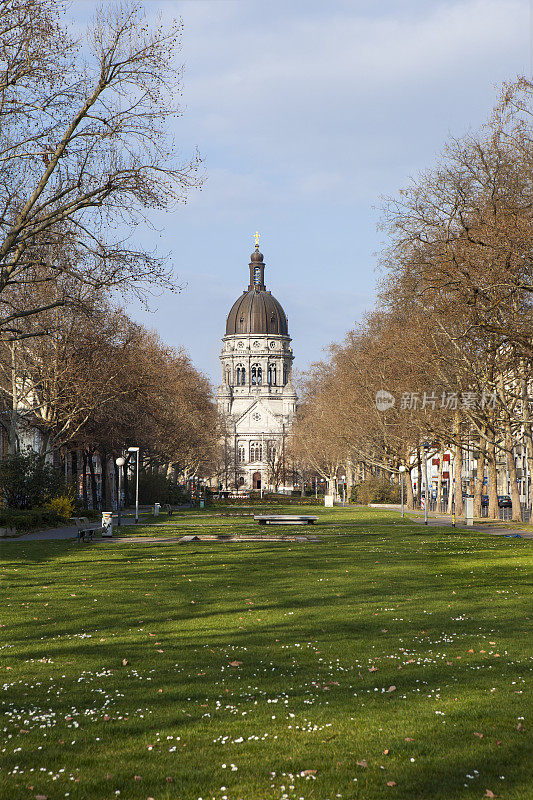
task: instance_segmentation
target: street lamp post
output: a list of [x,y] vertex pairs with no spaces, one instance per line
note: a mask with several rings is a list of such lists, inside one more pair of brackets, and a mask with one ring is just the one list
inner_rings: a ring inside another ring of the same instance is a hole
[[401,491],[401,517],[404,518],[404,474],[407,468],[403,465],[400,465],[399,468],[400,477]]
[[117,505],[118,515],[118,526],[121,527],[121,517],[122,495],[122,483],[123,467],[125,463],[125,458],[121,456],[116,459],[116,464],[118,468],[119,477],[118,494],[118,501]]
[[346,496],[346,482],[345,484],[346,476],[341,474],[342,488],[343,493],[342,498],[343,506],[345,506]]
[[427,441],[423,446],[424,452],[424,469],[425,491],[424,516],[424,524],[427,525],[428,523],[428,513],[429,491],[428,485],[427,466],[427,456],[430,445]]
[[139,520],[139,451],[139,447],[129,447],[127,451],[131,453],[136,452],[136,490],[135,513],[135,523],[137,524]]
[[317,500],[318,495],[317,492],[317,484],[318,480],[316,474],[315,476],[315,499]]

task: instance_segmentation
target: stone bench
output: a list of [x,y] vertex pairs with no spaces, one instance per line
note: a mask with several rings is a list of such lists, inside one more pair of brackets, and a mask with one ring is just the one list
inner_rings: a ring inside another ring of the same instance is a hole
[[294,515],[258,515],[253,518],[261,525],[269,524],[272,525],[296,525],[313,524],[318,520],[318,516]]

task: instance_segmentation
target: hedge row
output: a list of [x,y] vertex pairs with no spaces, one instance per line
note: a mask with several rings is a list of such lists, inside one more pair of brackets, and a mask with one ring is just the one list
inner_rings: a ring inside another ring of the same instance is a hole
[[0,509],[0,527],[13,527],[19,530],[33,530],[47,527],[64,525],[65,523],[58,513],[49,509],[36,508],[28,510],[8,509]]

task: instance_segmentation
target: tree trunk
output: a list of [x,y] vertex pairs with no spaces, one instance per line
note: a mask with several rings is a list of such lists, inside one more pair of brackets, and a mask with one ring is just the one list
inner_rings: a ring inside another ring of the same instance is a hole
[[90,474],[91,486],[92,506],[93,510],[98,510],[98,498],[96,477],[95,475],[93,457],[94,453],[90,448],[88,451],[88,462]]
[[[123,484],[124,504],[125,508],[130,503],[129,492],[129,487],[128,468],[131,458],[129,456],[123,468]],[[171,468],[169,464],[168,473],[171,473]],[[170,478],[170,474],[167,476]]]
[[[481,500],[484,486],[483,482],[484,478],[486,441],[484,435],[480,435],[477,463],[476,478],[476,482],[474,490],[474,516],[481,517],[482,513],[482,509]],[[484,434],[484,430],[482,430],[482,434]]]
[[84,449],[82,452],[83,463],[82,472],[82,501],[84,509],[88,509],[87,481],[87,453]]
[[[112,461],[114,473],[114,481],[116,504],[118,510],[120,502],[119,483],[119,468],[114,459]],[[125,472],[125,466],[121,469],[123,469],[123,476]],[[112,502],[111,505],[112,508]]]
[[462,443],[460,437],[454,447],[455,452],[454,461],[454,475],[455,489],[454,493],[455,497],[455,512],[456,516],[462,516],[464,512],[464,507],[462,489],[462,468],[463,464],[462,453]]
[[531,423],[529,423],[524,426],[524,439],[527,450],[527,455],[526,459],[527,467],[526,503],[526,509],[531,510],[533,502],[533,488],[532,484],[533,478],[533,432]]
[[[529,403],[527,379],[523,377],[521,383],[522,417],[524,422],[523,426],[524,432],[524,441],[526,448],[526,464],[527,468],[526,475],[526,488],[525,495],[526,510],[531,510],[533,502],[533,490],[532,486],[533,476],[533,427],[531,421],[531,413]],[[524,373],[527,369],[524,365]]]
[[99,452],[100,461],[101,467],[101,499],[103,506],[102,505],[103,510],[109,509],[111,508],[110,501],[108,494],[107,465],[108,458],[106,452]]
[[513,448],[513,440],[510,422],[507,418],[504,423],[505,451],[511,489],[512,511],[512,520],[518,522],[522,522],[522,516],[520,500],[520,495],[518,487],[516,465]]
[[346,494],[348,503],[352,495],[353,485],[354,482],[353,477],[353,468],[352,461],[348,458],[346,465]]
[[488,467],[488,488],[489,502],[488,517],[492,519],[497,519],[499,515],[497,488],[496,453],[493,430],[489,430],[487,438],[486,456]]
[[412,467],[408,467],[404,473],[406,480],[406,505],[408,510],[414,510],[414,498],[412,480]]
[[442,500],[442,484],[443,462],[443,455],[442,451],[439,455],[438,477],[437,492],[437,496],[436,500],[437,504],[437,513],[440,513],[440,507]]
[[420,449],[417,449],[417,506],[419,507],[421,503],[422,491],[421,484],[422,486],[422,467],[421,454]]

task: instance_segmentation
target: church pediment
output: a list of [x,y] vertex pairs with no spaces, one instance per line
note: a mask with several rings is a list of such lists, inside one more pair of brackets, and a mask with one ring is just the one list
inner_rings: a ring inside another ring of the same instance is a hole
[[271,411],[266,402],[259,398],[248,407],[236,420],[235,427],[237,433],[264,433],[282,432],[282,423],[278,417]]

